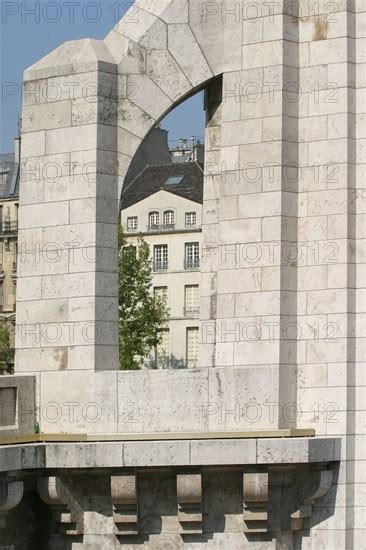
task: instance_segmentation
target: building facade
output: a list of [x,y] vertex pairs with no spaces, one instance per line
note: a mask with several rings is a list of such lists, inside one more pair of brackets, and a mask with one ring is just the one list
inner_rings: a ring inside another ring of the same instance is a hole
[[16,297],[17,265],[18,219],[19,197],[20,146],[20,138],[15,139],[15,152],[13,153],[0,155],[0,320],[6,322],[11,334],[11,344],[14,348],[14,335],[13,330],[15,323]]
[[121,221],[129,244],[136,243],[138,235],[142,235],[150,247],[153,275],[153,292],[166,300],[170,315],[168,327],[161,331],[161,342],[151,354],[149,365],[158,368],[196,368],[198,363],[199,331],[199,313],[200,277],[202,237],[203,165],[193,162],[156,166],[147,166],[122,194],[122,202]]

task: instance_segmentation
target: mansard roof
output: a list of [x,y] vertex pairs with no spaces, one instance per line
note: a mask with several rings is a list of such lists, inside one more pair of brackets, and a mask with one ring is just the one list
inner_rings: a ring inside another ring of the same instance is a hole
[[161,190],[163,190],[193,201],[202,204],[203,200],[203,164],[194,162],[194,163],[173,164],[173,163],[163,165],[151,166],[146,166],[140,173],[122,192],[122,209],[125,209],[143,200]]
[[19,164],[15,161],[15,157],[14,153],[6,153],[4,154],[0,154],[0,172],[2,180],[5,179],[5,184],[0,184],[0,199],[5,199],[18,198],[19,194]]

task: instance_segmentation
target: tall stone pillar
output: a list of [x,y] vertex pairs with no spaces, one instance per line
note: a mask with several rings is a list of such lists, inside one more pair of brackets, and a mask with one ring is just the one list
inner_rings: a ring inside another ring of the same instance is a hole
[[19,228],[19,250],[17,294],[16,372],[62,371],[69,370],[106,370],[118,368],[117,291],[117,250],[118,184],[116,155],[117,133],[116,127],[117,69],[113,58],[103,42],[88,39],[64,44],[25,72],[22,120],[22,144]]
[[[204,212],[202,280],[203,309],[202,316],[202,366],[209,367],[259,367],[275,369],[278,387],[278,402],[272,405],[279,408],[278,427],[294,426],[296,419],[296,320],[297,308],[296,285],[297,216],[298,210],[297,192],[298,132],[298,32],[297,19],[286,14],[285,1],[258,11],[258,15],[253,21],[247,9],[241,12],[243,28],[242,69],[224,73],[221,87],[216,81],[207,91],[206,172],[204,194]],[[225,46],[229,48],[230,40],[229,33]]]
[[302,246],[302,258],[298,268],[299,322],[303,330],[298,352],[299,374],[299,408],[301,412],[299,427],[312,426],[318,434],[343,437],[343,458],[338,477],[338,489],[326,503],[329,508],[333,507],[333,515],[312,526],[311,545],[355,549],[365,545],[365,509],[358,483],[362,482],[361,465],[366,458],[364,428],[360,421],[364,407],[362,393],[356,386],[365,383],[365,356],[361,320],[364,316],[365,302],[362,292],[364,285],[364,211],[365,198],[364,155],[364,116],[365,111],[364,88],[364,25],[365,7],[363,2],[337,2],[332,4],[318,3],[315,12],[307,2],[302,2],[302,18],[299,23],[300,37],[300,109],[301,113],[299,139],[300,163],[299,200],[299,239]]

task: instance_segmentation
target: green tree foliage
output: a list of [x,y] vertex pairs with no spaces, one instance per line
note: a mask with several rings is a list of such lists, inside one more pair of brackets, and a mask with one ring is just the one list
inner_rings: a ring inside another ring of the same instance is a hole
[[10,346],[10,333],[8,327],[4,321],[0,321],[0,374],[11,373],[13,364],[13,351]]
[[128,245],[121,227],[119,233],[119,348],[120,370],[138,370],[146,363],[150,350],[158,344],[160,340],[159,330],[166,327],[169,313],[166,303],[160,298],[154,297],[152,290],[152,272],[149,246],[141,235],[138,239],[137,246]]

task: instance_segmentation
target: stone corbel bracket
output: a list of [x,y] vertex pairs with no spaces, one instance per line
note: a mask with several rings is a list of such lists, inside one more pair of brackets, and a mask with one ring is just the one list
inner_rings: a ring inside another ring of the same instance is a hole
[[180,535],[202,534],[203,525],[202,496],[202,474],[191,474],[189,475],[177,475],[177,492],[178,518],[180,525]]
[[244,527],[244,533],[262,533],[268,531],[268,473],[243,473],[243,503],[244,507],[243,511]]
[[0,483],[0,529],[6,528],[6,517],[7,513],[18,505],[22,499],[24,492],[24,485],[22,481],[5,481]]
[[311,518],[313,505],[317,499],[324,497],[330,489],[333,483],[334,474],[333,470],[322,469],[317,472],[318,476],[316,483],[314,485],[312,494],[305,499],[303,505],[295,512],[291,514],[291,528],[294,532],[303,529],[305,519]]
[[60,524],[60,531],[66,535],[75,536],[81,534],[82,530],[78,526],[69,508],[66,496],[61,491],[57,477],[40,477],[37,481],[37,487],[39,495],[43,502],[49,505],[51,509],[53,518],[56,523]]
[[124,476],[111,476],[111,489],[113,508],[113,515],[116,528],[116,536],[136,536],[138,533],[138,509],[137,486],[137,480],[135,475],[128,475]]

